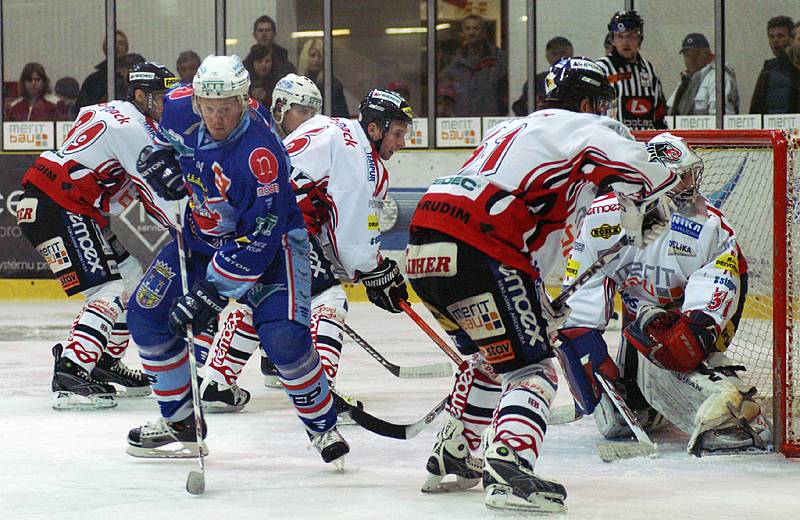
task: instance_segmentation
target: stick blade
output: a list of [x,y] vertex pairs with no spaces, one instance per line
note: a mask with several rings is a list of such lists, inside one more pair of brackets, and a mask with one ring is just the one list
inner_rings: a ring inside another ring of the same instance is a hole
[[202,495],[205,491],[205,482],[204,473],[199,471],[190,471],[187,477],[186,486],[187,492],[193,495]]
[[577,421],[583,417],[581,413],[575,409],[574,405],[567,405],[553,408],[551,411],[550,417],[548,421],[548,425],[557,425],[566,424]]
[[450,377],[452,374],[452,364],[443,362],[434,364],[417,366],[415,367],[400,367],[398,377],[403,378],[427,378]]
[[597,452],[603,462],[609,463],[632,458],[641,457],[648,457],[652,458],[656,456],[657,451],[654,445],[638,442],[611,442],[607,443],[597,443]]

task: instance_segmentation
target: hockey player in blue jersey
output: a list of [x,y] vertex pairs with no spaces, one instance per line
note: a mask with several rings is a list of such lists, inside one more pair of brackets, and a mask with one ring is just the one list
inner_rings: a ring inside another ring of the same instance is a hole
[[[187,350],[184,335],[187,324],[198,330],[206,330],[232,298],[252,308],[254,324],[264,349],[281,371],[289,395],[314,445],[325,461],[340,464],[349,447],[337,430],[333,399],[317,353],[312,347],[309,326],[310,287],[309,244],[303,220],[288,182],[288,156],[262,116],[248,106],[249,75],[238,57],[208,56],[193,81],[192,108],[202,119],[196,128],[184,124],[193,117],[184,107],[185,117],[164,120],[163,134],[174,145],[179,141],[180,162],[151,160],[142,166],[155,188],[178,200],[187,190],[190,202],[182,230],[189,250],[188,271],[190,293],[181,295],[176,241],[163,246],[130,301],[129,320],[131,331],[160,406],[162,418],[129,431],[128,454],[141,457],[194,457],[205,445],[196,443]],[[168,96],[164,101],[168,106],[175,96]]]

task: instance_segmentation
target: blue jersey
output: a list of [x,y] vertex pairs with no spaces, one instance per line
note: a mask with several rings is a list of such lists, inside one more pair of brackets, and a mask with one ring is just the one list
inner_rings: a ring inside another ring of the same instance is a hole
[[272,262],[285,233],[294,229],[304,229],[304,223],[288,181],[289,159],[283,146],[263,116],[255,109],[249,107],[242,122],[225,141],[218,142],[211,139],[191,106],[191,94],[186,86],[165,96],[164,112],[160,124],[161,135],[179,154],[190,198],[189,209],[185,221],[184,234],[190,249],[211,257],[205,277],[213,283],[222,295],[238,299],[258,280]]

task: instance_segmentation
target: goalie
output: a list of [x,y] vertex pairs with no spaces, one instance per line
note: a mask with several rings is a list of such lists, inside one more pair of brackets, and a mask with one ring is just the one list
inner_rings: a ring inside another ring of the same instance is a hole
[[[736,234],[720,210],[713,207],[698,191],[703,171],[703,160],[681,139],[664,132],[647,143],[650,155],[681,175],[681,181],[669,194],[675,205],[669,230],[643,249],[627,246],[568,299],[572,312],[559,334],[563,346],[558,351],[578,408],[585,414],[593,413],[599,430],[607,439],[631,434],[629,427],[602,390],[594,375],[599,372],[616,383],[645,429],[655,429],[665,418],[690,436],[688,451],[697,456],[712,452],[733,452],[771,449],[771,428],[753,398],[757,390],[740,379],[736,373],[745,368],[732,362],[724,353],[738,325],[747,291],[747,264],[736,241]],[[589,209],[566,266],[566,285],[623,237],[620,225],[620,204],[614,193],[599,197]],[[613,309],[613,296],[618,289],[623,301],[623,335],[615,364],[610,358],[602,335]]]

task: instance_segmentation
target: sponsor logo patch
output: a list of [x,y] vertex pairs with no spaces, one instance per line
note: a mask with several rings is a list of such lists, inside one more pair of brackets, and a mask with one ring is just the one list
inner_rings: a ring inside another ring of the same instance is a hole
[[695,252],[689,245],[681,243],[677,241],[673,240],[669,240],[669,245],[668,256],[696,256]]
[[734,255],[727,253],[716,258],[715,262],[715,266],[721,269],[726,270],[738,275],[739,273],[738,259]]
[[34,198],[25,198],[18,203],[16,211],[17,220],[18,224],[35,222],[37,214],[38,200]]
[[479,346],[480,351],[489,363],[499,363],[511,360],[515,358],[512,346],[509,340],[504,340],[498,342],[489,344],[487,345]]
[[406,271],[410,278],[420,278],[441,276],[444,277],[451,277],[457,275],[457,248],[455,244],[446,242],[442,243],[434,243],[419,245],[409,245],[406,252]]
[[67,291],[72,288],[77,286],[79,283],[79,279],[77,274],[75,271],[71,271],[71,272],[61,275],[58,278],[59,281],[63,290]]
[[610,225],[604,222],[601,226],[591,229],[590,233],[592,237],[597,238],[607,239],[613,236],[621,233],[621,225]]
[[374,214],[370,214],[368,217],[368,230],[373,231],[379,231],[380,227],[379,226],[379,220],[378,216]]
[[730,278],[721,276],[715,276],[714,281],[715,284],[718,284],[730,290],[731,291],[735,291],[737,288],[736,284]]
[[700,236],[703,226],[700,224],[682,216],[674,214],[671,220],[671,229],[677,232],[691,237],[696,239]]
[[601,214],[620,210],[619,209],[619,204],[615,203],[614,204],[610,204],[595,206],[590,207],[587,211],[587,215]]
[[447,307],[448,312],[454,317],[461,328],[474,340],[484,339],[503,335],[506,331],[496,304],[491,293],[487,292],[457,302]]
[[580,269],[580,262],[571,258],[569,258],[566,265],[565,272],[565,278],[573,278],[578,276]]
[[73,265],[66,249],[62,237],[56,237],[39,244],[36,248],[39,253],[49,265],[54,274],[69,268]]
[[148,271],[140,284],[136,294],[136,300],[138,305],[143,308],[148,309],[156,307],[163,299],[176,273],[166,262],[159,260]]

